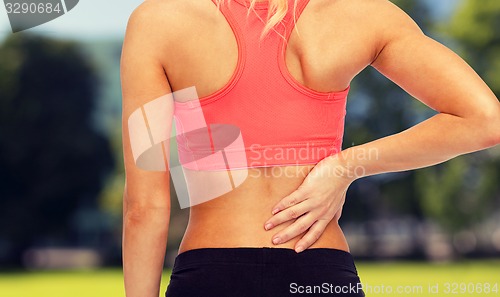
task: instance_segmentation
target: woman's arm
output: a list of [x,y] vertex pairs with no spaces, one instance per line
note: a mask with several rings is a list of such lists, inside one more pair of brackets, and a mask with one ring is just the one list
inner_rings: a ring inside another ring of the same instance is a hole
[[296,250],[305,249],[314,243],[334,216],[338,219],[341,209],[345,192],[352,181],[361,177],[387,172],[403,171],[429,166],[443,162],[459,155],[476,151],[500,144],[500,103],[491,90],[466,62],[448,48],[426,36],[409,16],[387,0],[370,1],[378,6],[373,26],[379,39],[377,54],[372,66],[419,100],[440,113],[431,118],[403,132],[361,145],[349,148],[318,163],[300,187],[274,207],[273,216],[265,224],[270,223],[275,226],[300,216],[293,224],[275,235],[280,238],[280,243],[287,241],[304,232],[307,232],[296,245]]
[[[386,17],[393,20],[386,23],[384,38],[380,51],[372,66],[416,98],[439,113],[433,117],[401,133],[343,151],[340,156],[346,166],[362,166],[365,172],[361,177],[386,172],[402,171],[424,167],[443,162],[459,155],[484,149],[500,143],[500,103],[491,90],[466,62],[453,52],[441,44],[424,35],[414,22],[406,15],[398,11],[388,12]],[[375,149],[377,158],[360,159],[359,153]],[[399,30],[391,30],[390,25],[399,25]]]
[[[123,199],[123,263],[126,297],[158,297],[166,247],[170,212],[169,176],[167,170],[163,172],[142,170],[136,166],[132,153],[128,123],[129,116],[146,103],[171,92],[163,67],[159,62],[159,47],[154,28],[152,27],[150,15],[153,11],[152,7],[143,4],[133,12],[129,20],[122,51],[121,64],[121,73],[123,104],[122,115],[122,129],[124,160],[126,176]],[[167,125],[171,119],[165,119]]]

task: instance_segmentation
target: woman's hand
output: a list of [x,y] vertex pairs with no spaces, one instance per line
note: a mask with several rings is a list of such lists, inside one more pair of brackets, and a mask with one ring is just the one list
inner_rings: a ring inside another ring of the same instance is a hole
[[269,230],[287,221],[294,220],[291,225],[274,235],[272,240],[274,244],[281,244],[288,241],[306,231],[306,234],[295,244],[295,251],[298,253],[306,249],[319,239],[329,223],[333,219],[338,220],[341,215],[342,209],[345,199],[346,192],[349,186],[355,179],[348,167],[342,163],[338,154],[327,157],[319,162],[309,173],[301,185],[297,189],[274,206],[272,212],[273,216],[264,224],[264,229]]

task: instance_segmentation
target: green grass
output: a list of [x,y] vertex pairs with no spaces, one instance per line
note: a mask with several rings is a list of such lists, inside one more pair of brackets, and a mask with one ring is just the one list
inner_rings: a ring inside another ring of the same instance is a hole
[[[369,263],[357,262],[358,271],[368,296],[419,296],[423,297],[432,296],[500,296],[500,260],[495,261],[478,261],[444,264],[398,262],[390,263]],[[104,269],[93,271],[62,271],[56,272],[0,273],[0,297],[26,297],[30,296],[45,297],[99,297],[124,296],[121,269]],[[481,293],[475,292],[479,286],[483,287],[488,282],[492,288],[497,283],[497,292]],[[164,271],[161,293],[163,295],[166,289],[170,271]],[[429,284],[439,289],[437,293],[429,292]],[[448,283],[453,291],[456,282],[456,293],[445,291]],[[396,293],[397,289],[407,289],[414,293]],[[460,286],[466,286],[463,294]],[[366,289],[367,285],[371,286],[371,292]],[[392,289],[392,294],[387,293]]]
[[[473,261],[457,263],[443,264],[419,263],[403,263],[399,262],[391,263],[357,263],[358,270],[361,280],[364,285],[367,296],[419,296],[423,297],[432,296],[500,296],[500,260],[494,261]],[[491,291],[488,293],[483,290],[479,292],[483,287],[483,289],[489,285]],[[367,288],[371,285],[371,293]],[[399,294],[397,290],[404,290]],[[428,289],[431,285],[432,290]],[[392,294],[388,293],[392,290]]]

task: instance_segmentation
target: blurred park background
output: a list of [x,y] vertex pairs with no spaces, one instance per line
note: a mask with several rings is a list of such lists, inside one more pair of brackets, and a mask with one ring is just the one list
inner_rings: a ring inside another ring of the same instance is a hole
[[[24,32],[12,34],[5,11],[0,7],[0,296],[119,296],[123,295],[121,270],[121,207],[124,179],[121,145],[121,98],[119,68],[122,41],[128,16],[141,1],[102,2],[91,0],[81,2],[73,11],[52,22]],[[489,150],[460,157],[431,168],[371,177],[357,181],[350,187],[341,223],[358,265],[361,280],[376,285],[426,285],[422,293],[404,293],[409,296],[434,296],[426,290],[427,284],[439,282],[500,283],[500,146]],[[478,72],[496,94],[500,97],[500,0],[392,0],[419,23],[426,34],[452,48]],[[348,103],[344,147],[360,144],[403,130],[433,115],[433,111],[418,102],[373,69],[368,68],[353,81]],[[188,209],[181,210],[172,190],[172,211],[163,288],[168,284],[168,274],[188,220]],[[475,291],[462,296],[485,295]]]

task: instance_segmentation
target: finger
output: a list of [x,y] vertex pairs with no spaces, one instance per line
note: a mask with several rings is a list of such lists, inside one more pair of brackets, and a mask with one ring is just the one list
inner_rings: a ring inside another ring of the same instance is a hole
[[264,223],[265,230],[269,230],[285,222],[296,219],[312,209],[312,207],[303,201],[301,203],[297,204],[277,213]]
[[312,245],[318,240],[323,233],[326,228],[328,224],[328,220],[318,220],[312,225],[304,236],[296,243],[295,248],[295,252],[299,253],[310,247]]
[[279,212],[285,209],[295,205],[301,202],[307,198],[303,189],[303,187],[299,186],[300,187],[289,195],[285,197],[272,208],[272,214],[274,215]]
[[279,232],[274,236],[273,235],[272,241],[275,245],[284,243],[307,231],[316,220],[313,214],[309,213],[299,218],[296,221]]

